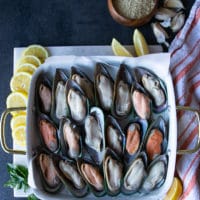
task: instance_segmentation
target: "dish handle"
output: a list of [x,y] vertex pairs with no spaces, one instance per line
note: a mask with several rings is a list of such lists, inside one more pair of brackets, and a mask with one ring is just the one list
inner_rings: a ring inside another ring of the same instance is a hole
[[16,108],[9,108],[4,111],[1,116],[0,126],[1,136],[1,141],[0,139],[2,148],[6,153],[25,155],[26,153],[27,152],[20,150],[16,150],[8,147],[6,142],[5,131],[6,119],[9,113],[13,112],[14,111],[21,111],[26,110],[26,107],[20,107]]
[[190,107],[186,106],[176,106],[177,111],[178,110],[187,111],[194,112],[196,116],[198,123],[198,137],[197,142],[194,148],[193,149],[177,150],[177,154],[179,155],[190,154],[194,153],[200,149],[200,110],[194,109]]

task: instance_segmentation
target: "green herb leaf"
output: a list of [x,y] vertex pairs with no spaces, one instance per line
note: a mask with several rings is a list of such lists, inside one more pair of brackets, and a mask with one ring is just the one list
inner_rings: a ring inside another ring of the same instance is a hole
[[7,169],[10,174],[13,173],[14,169],[14,165],[13,165],[10,163],[7,164]]
[[27,198],[29,200],[39,200],[34,194],[30,194]]
[[10,163],[8,163],[7,166],[7,170],[10,175],[10,180],[9,180],[3,185],[6,187],[8,187],[18,189],[23,189],[25,193],[29,187],[28,182],[28,170],[25,166],[19,165],[14,165]]

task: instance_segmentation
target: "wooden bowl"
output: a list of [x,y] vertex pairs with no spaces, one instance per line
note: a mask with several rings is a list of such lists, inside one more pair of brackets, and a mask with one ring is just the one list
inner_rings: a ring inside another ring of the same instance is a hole
[[125,17],[119,13],[116,9],[113,4],[113,1],[116,1],[114,0],[107,0],[108,8],[111,15],[115,21],[121,24],[126,26],[130,26],[137,27],[145,24],[149,22],[154,15],[157,9],[158,4],[158,0],[154,0],[155,4],[155,5],[151,12],[145,16],[141,18],[136,19],[132,19]]

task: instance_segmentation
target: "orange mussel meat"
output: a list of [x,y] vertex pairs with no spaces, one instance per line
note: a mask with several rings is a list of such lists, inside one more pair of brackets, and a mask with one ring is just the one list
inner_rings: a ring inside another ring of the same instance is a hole
[[160,155],[162,151],[162,145],[161,147],[163,140],[163,135],[160,130],[156,129],[152,129],[147,141],[146,145],[146,149],[149,159],[152,160],[158,155]]
[[39,124],[39,128],[44,142],[47,147],[50,151],[55,152],[57,150],[58,146],[57,135],[57,131],[56,129],[51,123],[44,119],[43,119],[41,120],[40,120]]
[[126,146],[126,150],[129,154],[133,155],[132,154],[136,153],[139,147],[140,143],[140,128],[138,124],[134,123],[132,124],[130,124],[127,131],[127,137]]

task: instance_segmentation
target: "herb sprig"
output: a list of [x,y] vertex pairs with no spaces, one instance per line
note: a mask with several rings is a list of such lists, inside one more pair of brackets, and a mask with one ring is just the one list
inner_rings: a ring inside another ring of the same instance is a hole
[[[22,189],[25,192],[30,188],[28,184],[28,171],[27,167],[26,167],[22,165],[16,165],[9,163],[7,163],[7,170],[10,176],[10,178],[4,185],[4,187],[7,187],[14,188],[18,190]],[[28,200],[38,200],[38,198],[33,194],[32,194],[28,196]]]
[[21,165],[14,165],[10,163],[8,163],[7,166],[7,170],[10,175],[10,180],[9,180],[3,185],[6,187],[15,188],[19,190],[19,189],[23,189],[25,193],[29,187],[28,182],[28,169],[25,167]]

